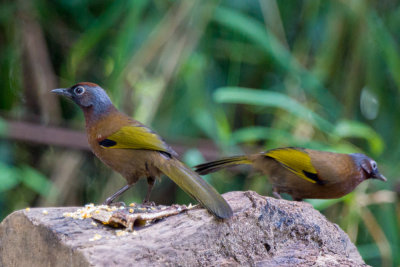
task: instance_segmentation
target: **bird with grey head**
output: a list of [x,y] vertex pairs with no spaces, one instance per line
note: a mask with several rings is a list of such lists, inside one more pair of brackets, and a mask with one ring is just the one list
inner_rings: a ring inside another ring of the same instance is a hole
[[104,90],[96,84],[83,81],[68,88],[54,89],[52,92],[66,97],[74,102],[83,110],[86,123],[86,131],[90,147],[96,156],[104,163],[119,173],[127,180],[127,184],[106,200],[103,204],[109,204],[143,177],[147,179],[148,189],[144,202],[148,203],[150,194],[157,177],[165,174],[187,193],[218,218],[226,219],[231,217],[233,213],[231,208],[222,196],[209,184],[183,163],[177,159],[177,153],[156,133],[148,127],[117,110]]

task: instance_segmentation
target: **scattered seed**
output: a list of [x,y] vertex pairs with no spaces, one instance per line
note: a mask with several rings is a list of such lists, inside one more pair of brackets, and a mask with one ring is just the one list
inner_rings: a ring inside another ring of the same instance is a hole
[[127,231],[121,230],[117,230],[116,232],[116,236],[123,236],[127,234]]
[[89,239],[89,241],[95,241],[100,239],[103,237],[99,234],[95,234],[94,237]]

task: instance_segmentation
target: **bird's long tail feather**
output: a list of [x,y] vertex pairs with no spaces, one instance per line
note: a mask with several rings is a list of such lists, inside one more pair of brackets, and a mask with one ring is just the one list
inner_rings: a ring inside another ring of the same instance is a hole
[[224,198],[210,185],[204,180],[196,173],[187,166],[178,160],[174,158],[170,158],[163,161],[164,163],[159,164],[158,163],[156,167],[171,179],[188,194],[199,202],[203,206],[209,210],[213,214],[218,217],[223,219],[230,218],[233,213],[231,208]]
[[235,157],[230,157],[214,161],[201,164],[194,167],[196,172],[201,175],[203,175],[214,172],[218,171],[223,168],[244,164],[252,164],[252,161],[249,160],[247,156],[233,156]]

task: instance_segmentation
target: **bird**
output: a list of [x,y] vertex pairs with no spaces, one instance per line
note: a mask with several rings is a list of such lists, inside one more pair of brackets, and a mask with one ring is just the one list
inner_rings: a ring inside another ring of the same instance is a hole
[[221,195],[208,183],[190,168],[179,160],[175,151],[155,132],[143,124],[119,111],[112,103],[105,90],[95,83],[87,82],[80,82],[68,88],[60,88],[50,91],[74,101],[83,111],[86,124],[86,132],[89,145],[93,153],[105,164],[115,171],[121,174],[126,180],[127,184],[105,200],[104,205],[109,205],[118,197],[130,188],[141,178],[146,178],[148,185],[147,193],[143,203],[149,203],[150,194],[157,178],[164,174],[176,183],[182,189],[215,216],[221,219],[229,219],[233,214],[231,207]]
[[280,193],[286,193],[291,195],[292,199],[298,201],[305,199],[324,199],[339,198],[351,192],[363,181],[371,178],[386,181],[387,179],[379,172],[377,164],[374,160],[364,154],[358,153],[348,154],[328,152],[296,147],[286,147],[282,148],[278,148],[255,154],[247,155],[235,156],[201,164],[194,167],[196,172],[203,175],[217,171],[223,168],[244,164],[251,165],[257,170],[268,176],[273,188],[273,195],[278,198],[281,198]]

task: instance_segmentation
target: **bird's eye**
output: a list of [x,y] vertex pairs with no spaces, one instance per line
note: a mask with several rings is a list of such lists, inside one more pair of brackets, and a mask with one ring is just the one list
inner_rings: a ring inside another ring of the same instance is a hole
[[77,95],[81,95],[85,92],[85,88],[81,86],[77,86],[74,90],[74,93]]
[[371,165],[372,169],[375,169],[373,170],[377,169],[377,163],[375,161],[371,161]]

